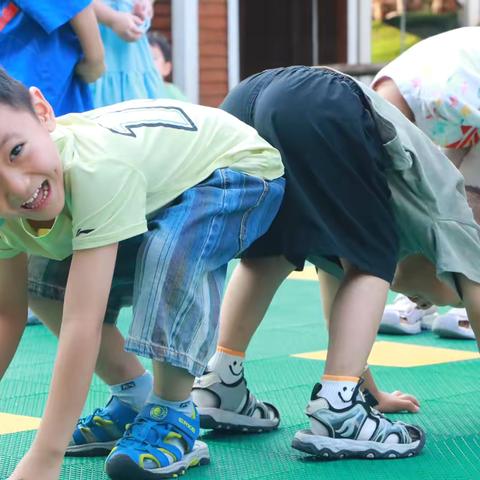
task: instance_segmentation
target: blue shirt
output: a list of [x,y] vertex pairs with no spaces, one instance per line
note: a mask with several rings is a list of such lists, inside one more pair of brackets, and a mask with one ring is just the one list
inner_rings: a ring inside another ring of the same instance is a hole
[[83,57],[79,41],[69,23],[72,18],[90,4],[91,0],[52,1],[48,0],[0,0],[0,63],[8,73],[28,87],[33,86],[40,88],[47,99],[51,104],[57,116],[67,113],[84,111],[93,108],[91,94],[87,84],[74,74],[75,65]]

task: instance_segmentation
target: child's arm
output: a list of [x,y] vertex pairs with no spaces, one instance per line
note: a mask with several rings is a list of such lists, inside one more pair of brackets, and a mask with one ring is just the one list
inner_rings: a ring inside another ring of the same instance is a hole
[[73,17],[70,23],[78,38],[84,55],[83,59],[76,65],[76,74],[80,76],[87,83],[93,82],[99,78],[105,71],[104,56],[104,49],[99,30],[93,4],[90,5]]
[[470,150],[470,146],[466,148],[460,148],[456,149],[450,148],[442,148],[442,151],[457,168],[460,168],[465,156],[468,152]]
[[468,318],[476,337],[477,343],[480,351],[480,284],[474,282],[463,275],[457,274],[457,278],[459,282],[462,294],[463,305],[466,309]]
[[57,357],[55,363],[52,382],[46,407],[39,430],[31,447],[12,475],[11,480],[53,480],[58,478],[64,453],[84,404],[95,367],[101,339],[101,332],[114,269],[118,243],[104,247],[74,252],[67,283]]
[[27,314],[27,258],[25,254],[21,254],[12,258],[0,260],[0,379],[3,377],[14,355],[26,324]]
[[99,22],[109,27],[121,38],[126,41],[132,42],[138,40],[144,32],[139,28],[143,23],[142,19],[133,13],[121,12],[115,10],[102,2],[102,0],[94,0],[93,4],[95,13]]

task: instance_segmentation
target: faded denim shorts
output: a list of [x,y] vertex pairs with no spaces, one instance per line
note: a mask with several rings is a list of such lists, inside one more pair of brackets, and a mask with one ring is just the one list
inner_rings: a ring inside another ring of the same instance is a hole
[[[148,222],[148,232],[119,243],[119,249],[105,321],[114,323],[121,307],[133,305],[133,317],[126,343],[127,351],[186,369],[193,375],[201,375],[216,347],[219,313],[228,261],[237,256],[255,240],[266,232],[279,209],[284,191],[284,178],[270,181],[225,168],[216,170],[210,177],[186,191],[175,200],[152,215]],[[63,301],[71,258],[57,261],[31,256],[29,263],[29,295]]]

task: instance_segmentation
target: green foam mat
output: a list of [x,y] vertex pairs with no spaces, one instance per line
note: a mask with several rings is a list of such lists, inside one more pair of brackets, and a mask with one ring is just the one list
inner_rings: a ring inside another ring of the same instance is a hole
[[[192,479],[241,480],[315,479],[350,480],[416,479],[429,480],[472,480],[480,478],[480,404],[479,361],[471,360],[405,368],[377,366],[374,370],[378,382],[384,390],[401,389],[415,394],[421,399],[421,412],[417,414],[396,414],[393,418],[416,423],[427,430],[427,445],[419,457],[399,460],[351,460],[318,462],[289,447],[296,430],[307,427],[307,420],[303,412],[313,385],[321,376],[324,362],[294,357],[290,355],[326,349],[327,337],[319,300],[319,290],[316,282],[288,280],[280,289],[250,348],[246,369],[249,385],[260,398],[271,401],[279,408],[282,418],[281,428],[273,433],[252,435],[223,435],[212,432],[203,432],[202,439],[209,444],[212,464],[189,470],[187,476]],[[0,386],[0,412],[35,417],[41,416],[48,393],[51,372],[56,350],[56,340],[42,325],[27,328],[18,353]],[[5,479],[27,450],[34,436],[33,431],[0,435],[0,479]],[[66,459],[62,469],[61,480],[100,480],[108,478],[103,472],[103,458],[88,459]],[[411,337],[380,335],[378,340],[470,351],[476,351],[475,342],[440,339],[427,332]],[[84,414],[103,404],[109,395],[103,384],[95,377],[87,402]],[[125,309],[121,314],[120,327],[126,332],[131,312]]]

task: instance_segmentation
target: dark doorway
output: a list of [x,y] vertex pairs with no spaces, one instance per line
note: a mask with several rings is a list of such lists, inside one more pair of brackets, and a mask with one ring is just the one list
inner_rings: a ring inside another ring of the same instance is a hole
[[347,0],[326,1],[322,0],[240,0],[240,73],[242,79],[263,69],[298,64],[311,65],[333,63],[341,63],[346,61]]

